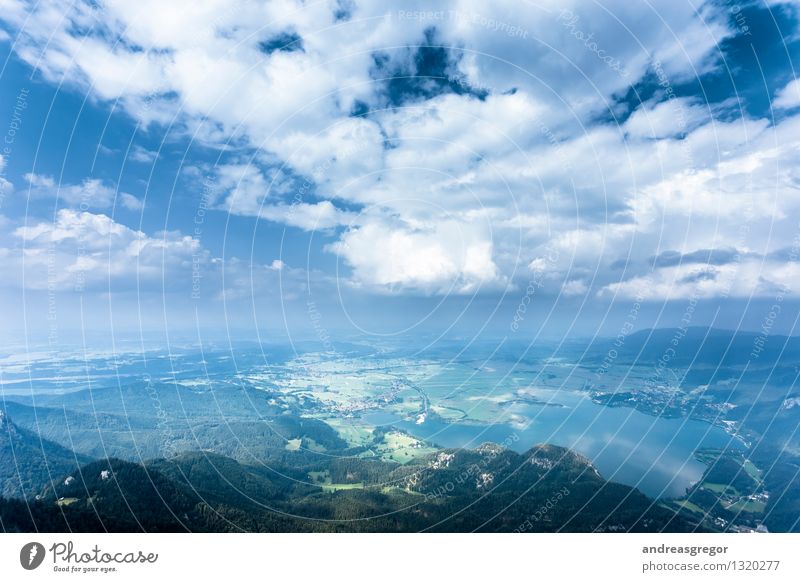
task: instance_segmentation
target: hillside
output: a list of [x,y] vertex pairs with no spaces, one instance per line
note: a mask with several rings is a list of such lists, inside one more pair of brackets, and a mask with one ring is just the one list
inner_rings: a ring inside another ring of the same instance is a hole
[[[0,518],[6,531],[86,531],[98,526],[109,531],[255,531],[402,532],[425,531],[454,532],[479,531],[684,531],[693,529],[693,525],[629,487],[605,481],[584,458],[556,446],[538,446],[521,455],[487,443],[476,450],[447,449],[405,466],[356,458],[332,459],[321,470],[308,475],[290,467],[249,466],[224,456],[196,452],[140,464],[115,459],[90,463],[46,489],[29,514],[21,510],[22,501],[0,499]],[[326,484],[315,482],[324,473]]]
[[76,470],[80,464],[87,462],[89,458],[82,455],[77,455],[70,450],[54,442],[43,438],[31,431],[16,425],[9,417],[4,410],[0,408],[0,495],[6,496],[25,497],[32,496],[40,492],[43,487],[55,479],[59,479]]

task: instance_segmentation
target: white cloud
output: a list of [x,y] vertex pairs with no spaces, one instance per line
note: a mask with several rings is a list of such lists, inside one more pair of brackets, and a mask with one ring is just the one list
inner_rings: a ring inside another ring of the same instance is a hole
[[790,109],[800,106],[800,79],[794,79],[778,92],[773,102],[773,107],[780,109]]
[[170,285],[185,276],[184,283],[190,280],[193,256],[206,264],[211,258],[195,239],[175,233],[165,232],[153,237],[129,228],[104,215],[65,209],[61,209],[53,222],[43,222],[16,228],[12,234],[23,246],[5,249],[8,265],[15,275],[5,282],[23,282],[27,288],[65,290],[100,288],[112,281],[125,287],[139,283],[151,284],[161,282]]
[[125,292],[136,291],[133,297],[144,306],[154,298],[168,294],[186,303],[200,299],[229,300],[249,299],[253,301],[278,297],[283,300],[301,297],[307,286],[308,273],[303,269],[291,268],[278,258],[264,264],[231,256],[223,259],[214,256],[195,238],[171,230],[150,234],[130,228],[105,215],[61,209],[53,222],[45,221],[14,228],[12,222],[0,216],[0,257],[3,262],[5,276],[0,283],[0,287],[22,287],[27,290],[66,294],[78,291],[98,295],[111,291],[115,300],[125,304],[129,299]]
[[380,221],[373,221],[346,232],[339,241],[330,245],[331,249],[347,261],[354,270],[353,285],[382,290],[395,290],[410,289],[428,293],[474,293],[482,287],[494,288],[503,282],[498,269],[492,258],[492,242],[486,233],[477,228],[454,222],[439,222],[426,229],[414,229],[388,225]]
[[267,180],[258,167],[252,164],[243,164],[237,165],[229,164],[216,167],[215,190],[226,193],[223,207],[232,213],[254,216],[258,216],[260,210],[269,194],[272,184]]
[[218,197],[223,196],[220,207],[233,214],[257,217],[310,231],[330,228],[347,224],[351,219],[350,214],[342,211],[327,199],[313,203],[302,201],[302,197],[298,198],[292,197],[290,203],[283,202],[292,191],[278,171],[267,177],[255,164],[229,164],[216,167],[216,174],[212,189]]
[[586,282],[582,280],[578,279],[574,279],[564,283],[562,287],[562,293],[566,296],[576,296],[585,295],[588,291],[588,286]]
[[[641,105],[621,127],[595,120],[658,62],[662,85],[673,86],[717,65],[719,43],[732,35],[726,8],[710,3],[671,2],[657,6],[620,0],[603,4],[547,1],[521,9],[518,1],[453,0],[440,6],[444,17],[435,21],[402,17],[379,0],[358,1],[352,22],[334,23],[332,3],[272,2],[114,2],[97,11],[82,3],[39,3],[33,10],[11,0],[2,16],[19,32],[18,54],[54,82],[64,80],[100,99],[117,99],[140,122],[177,123],[206,144],[243,154],[215,168],[216,207],[237,213],[307,230],[323,229],[353,285],[378,291],[443,293],[509,286],[519,268],[558,248],[559,258],[546,264],[555,293],[585,293],[591,288],[622,291],[647,277],[656,293],[716,288],[715,278],[667,272],[642,273],[648,258],[661,252],[733,247],[768,254],[790,237],[798,211],[798,123],[790,116],[773,125],[767,120],[718,116],[705,105],[687,97]],[[428,27],[436,26],[436,41],[453,48],[447,74],[463,75],[463,85],[490,89],[485,99],[447,93],[397,107],[387,107],[386,86],[375,78],[376,53],[386,54],[388,72],[415,63],[413,50],[390,48],[419,45]],[[110,207],[115,191],[98,181],[75,185],[36,185],[73,204],[89,197],[97,208]],[[291,29],[303,39],[303,51],[262,54],[257,43]],[[578,17],[574,27],[625,68],[620,76],[559,18],[564,8]],[[800,101],[794,81],[776,95],[775,107],[790,108]],[[488,18],[520,28],[528,37],[512,36],[485,24]],[[350,116],[356,99],[374,108],[365,119]],[[141,209],[135,198],[121,193],[121,203],[131,210]],[[609,268],[622,259],[631,267],[622,274]],[[133,151],[134,160],[150,161],[152,152]],[[99,33],[77,37],[73,31],[94,27]],[[767,287],[753,280],[749,287],[759,292]],[[428,6],[412,2],[406,11]]]
[[324,200],[317,203],[298,203],[290,205],[263,206],[256,215],[264,219],[270,220],[310,231],[328,229],[333,227],[347,225],[353,221],[352,214],[336,208],[330,201]]
[[31,196],[35,198],[57,198],[61,206],[67,206],[79,208],[83,210],[92,209],[103,209],[110,208],[118,196],[123,206],[131,210],[136,210],[140,208],[138,201],[133,195],[119,191],[102,180],[89,177],[79,184],[58,184],[51,176],[29,173],[24,177],[30,185]]
[[5,170],[6,161],[3,155],[0,155],[0,197],[5,197],[13,192],[13,184],[9,181],[2,175]]
[[157,157],[157,152],[151,151],[141,146],[138,145],[133,147],[128,156],[130,160],[142,163],[152,163]]
[[130,194],[122,192],[119,197],[121,203],[123,207],[131,211],[138,211],[142,210],[144,205],[143,202],[136,197]]
[[615,294],[620,297],[631,298],[639,297],[646,300],[683,299],[695,298],[702,299],[717,297],[736,297],[745,298],[757,296],[770,296],[783,295],[793,292],[792,288],[800,273],[800,265],[796,262],[785,263],[780,261],[744,259],[739,262],[716,266],[688,264],[666,267],[645,275],[635,277],[622,282],[611,284],[601,291],[601,295]]
[[24,177],[32,187],[39,188],[55,188],[55,182],[52,177],[48,176],[31,173],[27,173]]
[[624,130],[632,136],[639,138],[650,138],[654,139],[678,137],[696,127],[700,124],[709,120],[711,112],[709,106],[688,97],[681,97],[653,104],[645,104],[637,109],[624,124]]

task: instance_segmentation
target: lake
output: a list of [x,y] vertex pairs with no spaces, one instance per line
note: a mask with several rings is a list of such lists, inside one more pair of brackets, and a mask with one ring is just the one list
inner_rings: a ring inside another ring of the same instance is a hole
[[443,447],[476,447],[485,442],[501,442],[518,437],[510,448],[522,453],[535,444],[546,443],[567,447],[586,456],[606,479],[635,487],[651,497],[679,497],[695,482],[700,479],[706,467],[694,458],[694,451],[703,448],[743,448],[741,442],[718,427],[696,420],[653,417],[629,408],[614,408],[596,404],[580,392],[562,392],[559,398],[561,406],[533,404],[515,406],[514,412],[527,418],[530,423],[502,422],[483,425],[459,422],[451,423],[433,420],[418,424],[381,412],[380,421],[403,429],[415,436]]

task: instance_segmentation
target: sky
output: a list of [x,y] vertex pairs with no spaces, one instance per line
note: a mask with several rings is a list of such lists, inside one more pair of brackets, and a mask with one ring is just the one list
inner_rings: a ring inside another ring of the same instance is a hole
[[800,45],[800,2],[791,2],[449,1],[435,3],[352,0],[27,2],[0,0],[0,242],[2,335],[52,343],[113,333],[220,334],[245,338],[412,337],[419,336],[559,338],[616,334],[622,326],[709,325],[796,334],[800,245],[800,86],[795,69]]

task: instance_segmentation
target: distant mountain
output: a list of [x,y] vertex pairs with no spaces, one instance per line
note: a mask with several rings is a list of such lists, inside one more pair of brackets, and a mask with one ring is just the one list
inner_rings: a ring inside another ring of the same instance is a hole
[[227,457],[199,452],[139,464],[114,459],[91,463],[52,484],[27,512],[22,501],[0,499],[0,520],[7,531],[251,531],[405,532],[422,531],[456,532],[483,531],[690,531],[694,525],[630,487],[604,481],[586,459],[559,447],[539,446],[522,455],[488,444],[471,451],[458,449],[443,450],[407,466],[359,458],[331,459],[313,475],[325,475],[326,484],[316,484],[311,475],[289,467],[245,465]]
[[5,410],[0,409],[0,495],[11,497],[29,497],[37,494],[54,479],[60,479],[90,459],[86,456],[77,455],[70,450],[54,442],[42,438],[36,433],[18,426],[10,419]]
[[717,367],[741,366],[749,362],[754,366],[766,365],[771,366],[781,363],[800,362],[800,337],[702,327],[689,327],[684,329],[676,328],[651,329],[635,332],[621,338],[604,339],[595,341],[590,351],[591,359],[602,360],[612,348],[617,355],[614,364],[654,364],[664,357],[672,366],[705,365]]

